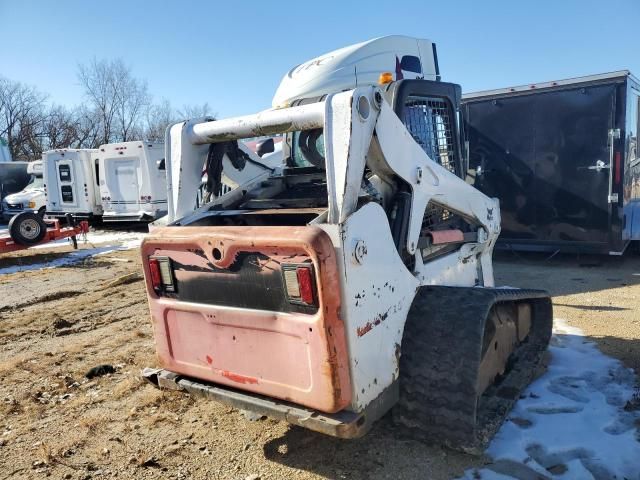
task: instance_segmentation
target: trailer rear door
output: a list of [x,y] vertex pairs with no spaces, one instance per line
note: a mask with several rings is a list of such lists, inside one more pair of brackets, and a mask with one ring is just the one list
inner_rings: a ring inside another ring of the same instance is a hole
[[610,222],[609,185],[611,179],[609,133],[614,124],[615,85],[600,85],[565,91],[555,91],[537,95],[534,106],[535,124],[535,211],[538,233],[553,241],[582,241],[604,243],[609,241]]
[[605,249],[609,241],[610,223],[609,185],[611,171],[609,167],[610,160],[609,133],[614,124],[616,85],[603,84],[569,89],[534,92],[516,95],[466,101],[465,112],[470,145],[469,160],[470,175],[475,176],[474,185],[486,194],[500,199],[502,218],[502,239],[535,245],[587,242]]
[[118,213],[125,213],[129,211],[137,212],[139,209],[139,190],[138,173],[140,169],[140,161],[138,157],[132,158],[113,158],[105,160],[105,170],[106,182],[110,193],[112,209]]

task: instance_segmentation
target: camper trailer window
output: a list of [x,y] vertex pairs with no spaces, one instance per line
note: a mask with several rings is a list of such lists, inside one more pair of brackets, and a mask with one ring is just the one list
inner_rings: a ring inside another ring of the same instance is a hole
[[73,196],[72,187],[67,185],[67,186],[61,186],[62,202],[65,203],[73,203]]
[[63,165],[59,165],[59,177],[61,181],[71,181],[71,176],[70,165],[62,164]]

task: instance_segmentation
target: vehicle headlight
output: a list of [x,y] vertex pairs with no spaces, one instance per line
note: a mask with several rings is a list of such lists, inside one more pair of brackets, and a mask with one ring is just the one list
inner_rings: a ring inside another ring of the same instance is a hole
[[36,208],[36,203],[33,201],[29,201],[28,204],[28,208]]

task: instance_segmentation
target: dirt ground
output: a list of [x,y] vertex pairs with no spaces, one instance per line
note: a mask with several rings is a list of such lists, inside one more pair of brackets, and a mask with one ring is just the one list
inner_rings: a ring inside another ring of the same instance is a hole
[[[139,380],[140,369],[154,365],[153,343],[142,279],[135,276],[120,284],[113,280],[141,271],[137,250],[129,250],[91,258],[73,266],[0,275],[0,478],[68,478],[277,479],[285,478],[388,479],[450,479],[488,461],[397,438],[384,420],[367,437],[356,441],[341,441],[268,419],[250,421],[237,410],[177,393],[159,391]],[[554,296],[555,315],[584,330],[604,351],[640,371],[640,256],[610,259],[558,257],[546,261],[544,256],[501,254],[495,264],[497,284],[548,289]],[[114,365],[115,373],[88,380],[84,375],[90,368],[103,364]],[[29,263],[24,253],[0,259],[0,268],[18,261]],[[64,250],[39,251],[40,260],[57,258]]]

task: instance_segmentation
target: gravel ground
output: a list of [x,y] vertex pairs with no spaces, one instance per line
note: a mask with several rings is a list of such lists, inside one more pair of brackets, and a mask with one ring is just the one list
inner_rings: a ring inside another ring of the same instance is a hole
[[564,319],[571,325],[579,328],[589,337],[595,339],[603,353],[617,358],[640,374],[640,255],[628,254],[623,257],[579,257],[566,255],[549,260],[543,255],[516,256],[502,252],[495,262],[496,284],[517,286],[524,288],[543,288],[553,296],[554,317]]
[[[88,258],[75,265],[40,271],[34,270],[0,276],[0,466],[0,478],[102,478],[245,479],[316,478],[381,479],[413,478],[448,479],[461,475],[467,468],[480,467],[488,461],[397,438],[385,420],[363,439],[345,442],[267,419],[250,421],[237,410],[177,393],[158,391],[139,380],[140,369],[154,364],[153,342],[142,281],[135,276],[126,283],[113,285],[113,280],[141,271],[137,250],[129,250]],[[503,254],[496,263],[497,284],[548,289],[554,296],[555,315],[580,328],[596,340],[603,351],[637,370],[640,366],[640,335],[640,257],[597,260],[563,256],[546,262],[542,256],[517,257]],[[90,368],[103,364],[115,365],[115,373],[88,380],[83,376]],[[37,251],[41,261],[63,256],[68,247]],[[0,258],[0,267],[17,260],[28,262],[26,253]]]

